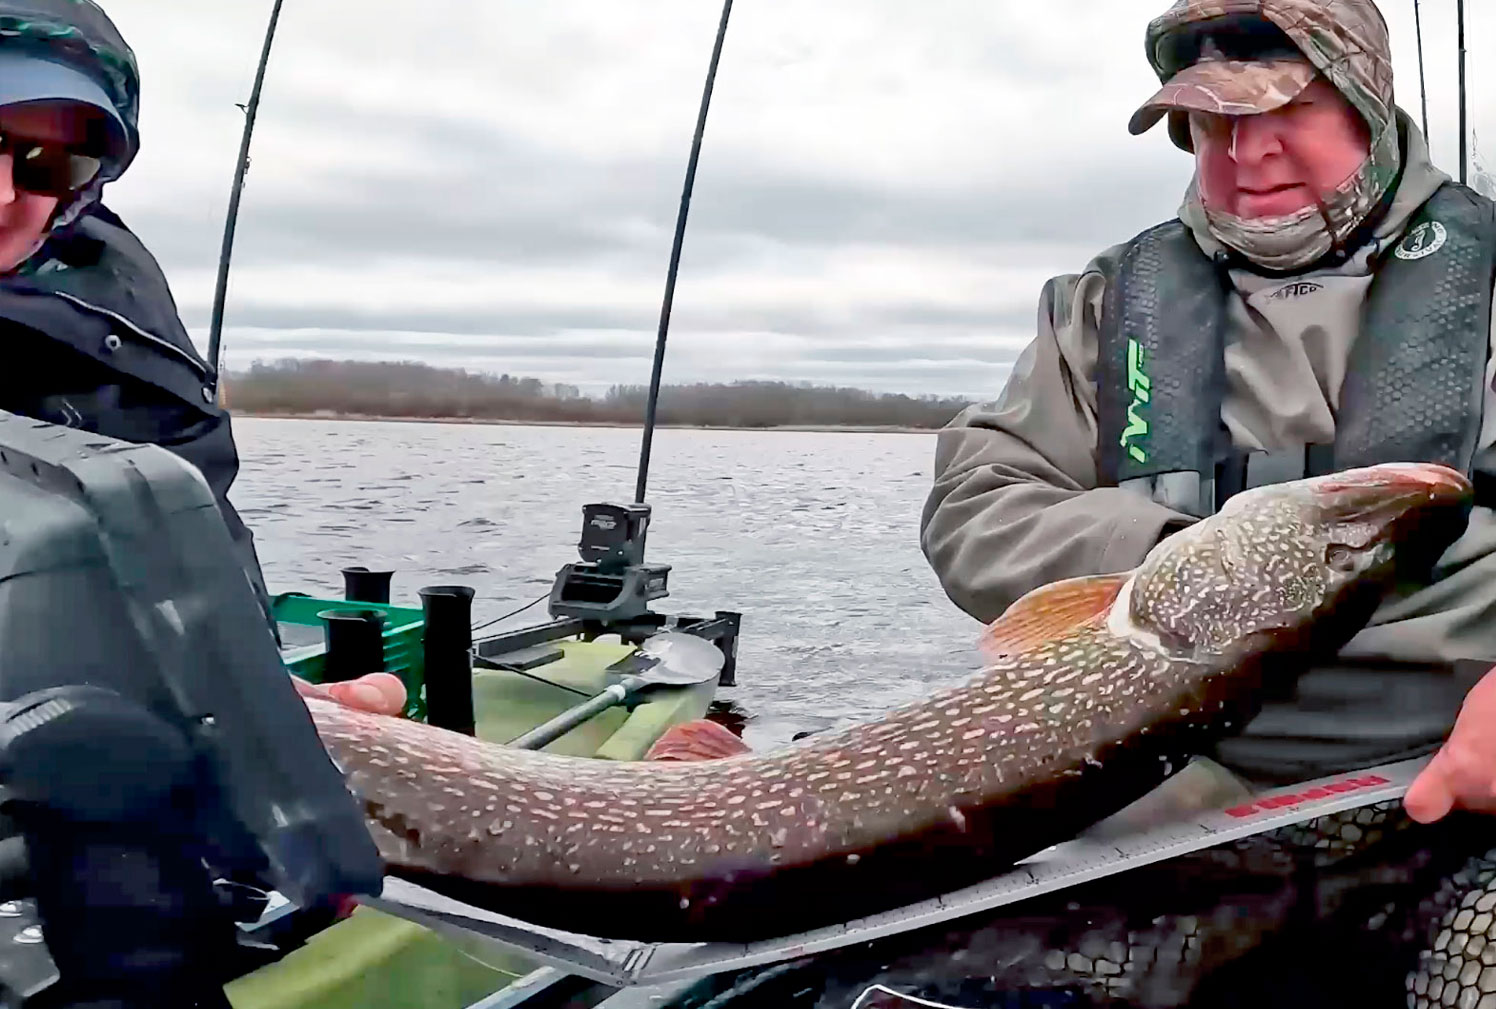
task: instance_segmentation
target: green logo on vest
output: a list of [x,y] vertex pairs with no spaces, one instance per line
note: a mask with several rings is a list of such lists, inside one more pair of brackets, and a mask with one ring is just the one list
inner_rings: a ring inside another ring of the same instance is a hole
[[1150,402],[1151,382],[1144,370],[1143,349],[1136,339],[1128,339],[1128,388],[1133,397],[1127,413],[1128,423],[1121,436],[1120,444],[1138,464],[1147,463],[1147,454],[1132,440],[1146,438],[1150,430],[1148,422],[1139,413],[1140,408]]

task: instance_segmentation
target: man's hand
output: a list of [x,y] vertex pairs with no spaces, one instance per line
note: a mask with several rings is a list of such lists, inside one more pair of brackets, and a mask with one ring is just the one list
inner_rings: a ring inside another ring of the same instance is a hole
[[354,709],[394,716],[400,715],[406,705],[407,695],[403,682],[393,674],[380,672],[366,675],[353,680],[320,685],[292,676],[293,683],[298,693],[304,697],[314,697],[335,702]]
[[1485,675],[1467,695],[1449,738],[1411,785],[1404,799],[1405,808],[1414,820],[1424,823],[1434,822],[1456,809],[1496,814],[1496,669]]

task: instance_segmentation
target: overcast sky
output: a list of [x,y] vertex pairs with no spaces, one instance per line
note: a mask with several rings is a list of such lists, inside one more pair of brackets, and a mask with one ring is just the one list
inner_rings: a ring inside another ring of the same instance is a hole
[[[1127,117],[1157,86],[1142,56],[1142,31],[1167,0],[736,0],[715,93],[677,290],[666,381],[781,379],[977,398],[992,395],[1033,331],[1037,294],[1048,275],[1080,269],[1094,253],[1174,214],[1192,165],[1159,128],[1139,139],[1126,134]],[[236,241],[225,336],[230,367],[282,356],[412,359],[576,383],[590,389],[647,381],[679,192],[721,0],[286,0],[260,112]],[[270,0],[102,0],[142,62],[144,152],[106,197],[162,261],[193,337],[205,348],[219,243],[239,138]],[[1454,0],[1423,2],[1434,158],[1456,171]],[[1417,116],[1418,83],[1412,0],[1382,0],[1393,33],[1400,102]],[[1482,101],[1496,75],[1471,65],[1472,123],[1496,155],[1496,102]],[[1496,38],[1495,5],[1473,4],[1468,27],[1472,52],[1488,51]]]

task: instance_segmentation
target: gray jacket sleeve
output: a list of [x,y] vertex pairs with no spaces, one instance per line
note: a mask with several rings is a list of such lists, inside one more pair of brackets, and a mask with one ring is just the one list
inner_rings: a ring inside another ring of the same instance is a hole
[[1037,335],[1020,356],[999,399],[967,408],[938,434],[934,483],[922,513],[921,546],[946,592],[957,605],[980,621],[992,621],[1027,591],[1059,579],[1123,571],[1135,566],[1164,535],[1195,520],[1143,496],[1112,487],[1098,487],[1097,414],[1094,380],[1101,303],[1105,285],[1100,256],[1082,274],[1057,277],[1046,284],[1040,299]]

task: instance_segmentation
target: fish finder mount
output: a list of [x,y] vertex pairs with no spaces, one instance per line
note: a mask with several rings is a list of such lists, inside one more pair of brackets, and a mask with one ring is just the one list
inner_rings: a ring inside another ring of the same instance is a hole
[[645,545],[652,508],[646,503],[615,504],[596,503],[583,506],[583,521],[579,549],[582,562],[565,565],[557,574],[549,601],[549,611],[554,618],[571,618],[611,625],[635,620],[649,613],[649,602],[668,596],[669,565],[651,565],[644,562]]

